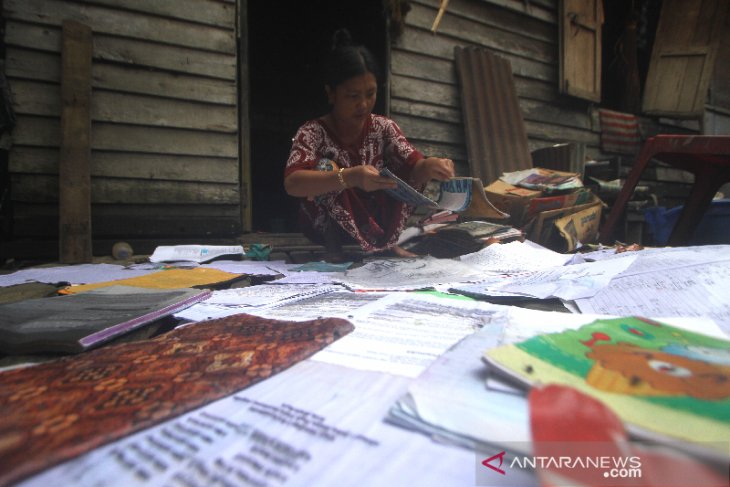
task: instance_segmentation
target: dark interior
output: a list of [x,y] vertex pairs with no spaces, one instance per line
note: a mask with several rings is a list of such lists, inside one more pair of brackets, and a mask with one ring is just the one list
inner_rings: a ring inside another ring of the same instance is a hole
[[[249,42],[251,145],[253,231],[297,232],[297,202],[283,191],[283,171],[296,129],[305,121],[323,115],[328,109],[320,68],[323,57],[329,48],[334,31],[343,27],[349,29],[355,41],[369,48],[383,66],[385,59],[387,37],[385,16],[381,2],[318,0],[303,2],[290,2],[284,7],[276,2],[252,1],[248,3],[248,29]],[[384,99],[381,87],[375,113],[383,113]]]

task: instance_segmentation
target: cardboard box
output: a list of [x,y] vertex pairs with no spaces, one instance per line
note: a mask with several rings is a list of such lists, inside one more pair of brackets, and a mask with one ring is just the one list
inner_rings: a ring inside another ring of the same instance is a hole
[[597,196],[591,194],[590,202],[580,205],[540,212],[532,222],[527,233],[529,239],[555,251],[562,252],[570,252],[576,250],[578,242],[583,243],[593,242],[597,237],[600,222],[603,203]]
[[534,198],[541,196],[541,191],[533,190],[515,186],[498,179],[485,188],[485,192],[489,200],[495,207],[511,216],[509,223],[513,226],[519,227],[523,225],[529,203]]

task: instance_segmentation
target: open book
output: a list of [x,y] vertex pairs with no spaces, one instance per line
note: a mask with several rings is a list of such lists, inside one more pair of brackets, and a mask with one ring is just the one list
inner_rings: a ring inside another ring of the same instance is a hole
[[450,210],[456,212],[469,212],[470,216],[498,219],[507,219],[509,215],[499,210],[490,203],[484,191],[484,187],[478,178],[464,177],[458,177],[440,182],[438,194],[434,201],[416,190],[385,167],[380,174],[393,180],[398,184],[397,188],[385,190],[390,196],[412,206],[423,206],[436,209]]

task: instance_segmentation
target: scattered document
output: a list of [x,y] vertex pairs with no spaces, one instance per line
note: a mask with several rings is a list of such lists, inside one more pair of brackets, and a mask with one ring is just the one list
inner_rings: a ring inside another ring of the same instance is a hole
[[574,256],[567,254],[561,254],[529,241],[522,242],[514,241],[504,244],[490,245],[477,252],[461,256],[459,261],[485,272],[509,274],[541,270],[564,265],[571,261]]
[[216,258],[224,256],[238,256],[243,257],[245,254],[243,247],[239,245],[229,246],[184,245],[176,246],[158,246],[149,258],[150,262],[163,262],[190,261],[200,263],[207,262]]
[[[212,485],[330,486],[353,485],[414,485],[440,487],[447,485],[478,485],[475,477],[480,457],[478,453],[436,444],[424,437],[387,424],[381,420],[394,400],[404,392],[407,382],[406,378],[306,361],[244,391],[91,452],[19,484],[23,487],[57,485],[88,487],[181,485],[204,487]],[[528,474],[514,474],[505,485],[537,486],[537,481]]]
[[636,258],[635,254],[608,261],[592,262],[551,268],[539,271],[522,273],[504,278],[497,278],[493,277],[483,282],[456,286],[452,290],[472,296],[493,296],[518,295],[540,299],[555,298],[570,300],[593,296],[610,283],[612,279],[628,268]]
[[[592,296],[576,299],[575,304],[582,313],[649,316],[681,316],[710,317],[721,326],[724,331],[730,335],[730,300],[728,299],[730,286],[730,247],[726,247],[724,257],[716,257],[710,261],[705,260],[695,263],[679,258],[683,253],[677,251],[666,255],[660,254],[649,254],[643,257],[641,252],[633,252],[640,260],[623,275],[612,280],[604,289]],[[602,262],[615,262],[615,259],[608,259]]]
[[386,259],[369,262],[360,267],[347,271],[339,281],[353,289],[394,290],[411,290],[432,288],[437,284],[464,282],[479,278],[480,272],[456,260],[442,259],[427,256],[416,258]]
[[[503,345],[516,343],[544,333],[556,333],[578,328],[604,316],[559,313],[496,305],[491,305],[494,311],[488,324],[465,338],[441,356],[409,385],[407,393],[398,399],[389,413],[388,421],[430,437],[440,443],[444,442],[471,449],[499,445],[513,453],[524,453],[530,442],[529,413],[523,388],[517,396],[514,388],[507,389],[480,358],[484,352]],[[698,320],[676,318],[670,320],[675,326],[716,337],[723,336],[717,325],[709,319]]]
[[143,276],[158,271],[158,269],[130,269],[121,265],[100,263],[101,264],[86,264],[50,267],[40,267],[23,269],[7,274],[0,275],[0,287],[8,286],[32,282],[82,284],[103,282],[111,280],[124,279]]
[[494,312],[488,304],[462,298],[436,297],[424,294],[395,293],[373,302],[354,311],[347,319],[355,325],[355,330],[312,357],[312,359],[359,369],[379,371],[410,377],[415,377],[440,355],[458,341],[489,323]]
[[250,313],[252,308],[259,307],[280,305],[284,303],[331,292],[335,288],[330,286],[294,284],[264,284],[260,285],[214,291],[207,300],[183,310],[174,316],[191,321],[200,321],[227,316],[240,313]]
[[289,268],[292,266],[281,260],[273,261],[258,261],[244,260],[240,261],[222,260],[216,260],[202,265],[202,267],[219,269],[226,272],[240,274],[260,276],[274,276],[281,275],[285,276],[289,274]]

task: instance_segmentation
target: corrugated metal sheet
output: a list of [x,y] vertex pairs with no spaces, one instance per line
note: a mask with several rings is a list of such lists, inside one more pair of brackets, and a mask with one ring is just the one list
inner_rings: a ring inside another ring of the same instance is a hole
[[527,135],[516,91],[510,61],[482,48],[456,46],[455,51],[455,61],[461,90],[462,110],[471,176],[480,178],[485,185],[499,178],[502,173],[531,168],[532,164]]

